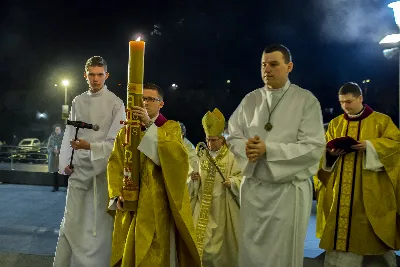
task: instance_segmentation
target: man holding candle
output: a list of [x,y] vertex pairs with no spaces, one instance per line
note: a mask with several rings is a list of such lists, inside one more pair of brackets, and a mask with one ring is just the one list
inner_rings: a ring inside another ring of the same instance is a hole
[[[84,76],[89,86],[89,90],[73,99],[69,120],[78,121],[93,124],[98,124],[100,129],[96,131],[89,129],[80,129],[75,142],[75,128],[68,125],[65,131],[60,151],[59,166],[59,172],[70,175],[64,216],[61,225],[54,263],[54,267],[75,267],[88,266],[105,267],[110,265],[112,229],[113,223],[112,218],[107,212],[107,191],[106,168],[108,159],[112,150],[115,138],[121,127],[120,121],[125,119],[125,110],[123,101],[107,89],[105,82],[109,75],[106,62],[102,57],[94,56],[86,61]],[[72,149],[74,149],[73,168],[69,167]]]
[[229,120],[229,129],[228,144],[242,166],[243,179],[241,189],[239,260],[239,267],[273,267],[294,266],[299,267],[303,266],[304,243],[311,211],[312,197],[312,186],[310,178],[316,171],[325,146],[325,140],[321,109],[318,101],[310,92],[291,83],[287,77],[293,68],[290,51],[284,45],[270,45],[263,51],[261,61],[261,76],[266,86],[247,94]]
[[109,212],[114,214],[115,218],[113,238],[111,266],[121,266],[125,267],[148,266],[183,267],[200,266],[200,260],[194,240],[195,234],[191,212],[189,196],[186,185],[186,180],[188,173],[188,155],[182,140],[182,133],[179,123],[174,121],[168,121],[159,111],[164,106],[162,89],[155,84],[144,84],[143,99],[145,107],[132,106],[133,115],[138,117],[143,127],[141,134],[142,137],[138,147],[140,154],[140,180],[136,211],[124,210],[124,181],[131,178],[132,170],[123,164],[127,146],[123,146],[126,128],[120,130],[116,139],[112,153],[108,163],[108,184],[110,201]]

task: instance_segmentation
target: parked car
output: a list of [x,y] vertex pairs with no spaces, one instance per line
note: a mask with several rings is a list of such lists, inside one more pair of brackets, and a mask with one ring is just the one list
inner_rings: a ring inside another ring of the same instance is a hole
[[18,145],[18,149],[16,150],[23,151],[39,151],[41,146],[41,143],[39,139],[37,138],[25,138],[20,141]]
[[39,139],[35,138],[26,138],[22,140],[21,140],[18,145],[16,150],[12,153],[10,157],[13,161],[14,162],[27,163],[31,163],[46,164],[48,159],[47,151],[47,147],[42,148],[42,144]]
[[40,145],[40,152],[44,154],[48,154],[47,145],[48,143],[48,139],[47,139],[43,141],[42,141]]

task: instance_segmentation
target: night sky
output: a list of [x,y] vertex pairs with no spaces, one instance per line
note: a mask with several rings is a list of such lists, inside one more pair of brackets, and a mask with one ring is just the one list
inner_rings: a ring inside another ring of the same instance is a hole
[[[61,122],[61,106],[64,101],[64,89],[60,82],[64,79],[70,80],[68,101],[88,89],[83,77],[84,65],[89,56],[100,55],[106,59],[110,76],[107,82],[108,88],[126,102],[128,42],[140,35],[146,40],[145,69],[145,81],[159,84],[165,91],[165,107],[161,110],[167,118],[182,121],[187,127],[189,139],[195,144],[205,139],[200,119],[209,110],[218,107],[228,119],[244,95],[263,85],[260,76],[260,59],[263,48],[272,43],[282,43],[290,49],[293,55],[294,69],[290,77],[292,82],[312,91],[320,101],[323,109],[334,108],[333,114],[324,113],[325,123],[341,112],[337,100],[337,91],[344,82],[351,81],[360,83],[365,79],[370,79],[366,102],[374,109],[390,115],[394,122],[398,123],[398,60],[386,60],[378,43],[385,35],[397,32],[392,10],[386,6],[391,1],[373,0],[346,0],[258,1],[254,0],[242,1],[174,1],[165,1],[129,1],[133,4],[124,4],[120,1],[54,1],[44,4],[36,4],[32,1],[4,1],[0,10],[0,98],[0,118],[3,125],[0,129],[0,139],[10,144],[15,133],[18,140],[27,137],[36,137],[46,141],[53,124]],[[36,119],[37,112],[47,112],[48,119]],[[178,90],[172,90],[172,83],[178,84]]]

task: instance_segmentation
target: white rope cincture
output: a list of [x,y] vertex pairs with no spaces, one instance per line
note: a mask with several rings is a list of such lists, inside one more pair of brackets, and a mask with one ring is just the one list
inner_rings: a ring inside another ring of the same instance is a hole
[[94,190],[93,195],[94,213],[94,227],[92,231],[92,236],[95,237],[97,236],[97,187],[96,176],[94,176],[93,179],[93,186]]
[[297,181],[293,181],[292,183],[295,187],[295,213],[294,220],[293,247],[293,256],[292,263],[294,263],[293,267],[299,266],[298,262],[297,261],[297,251],[298,253],[297,244],[298,231],[299,211],[299,191],[300,189]]

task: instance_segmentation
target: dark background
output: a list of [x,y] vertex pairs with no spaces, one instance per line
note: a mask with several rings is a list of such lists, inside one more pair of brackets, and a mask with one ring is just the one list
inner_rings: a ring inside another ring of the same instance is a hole
[[[195,144],[205,138],[200,119],[207,111],[217,107],[223,112],[227,120],[245,94],[263,85],[260,76],[260,59],[263,48],[270,43],[282,43],[292,51],[295,68],[290,77],[292,82],[312,91],[322,103],[325,123],[341,112],[337,99],[337,91],[344,82],[351,81],[358,82],[364,88],[363,80],[370,79],[365,101],[373,108],[389,115],[398,124],[398,60],[387,60],[382,54],[382,49],[378,43],[385,35],[397,32],[392,10],[386,6],[390,1],[366,0],[351,0],[329,1],[319,0],[287,1],[206,1],[193,0],[189,1],[132,1],[125,3],[121,1],[94,2],[90,1],[56,1],[39,3],[28,1],[4,1],[0,10],[0,121],[0,140],[11,143],[14,134],[18,140],[27,137],[36,137],[45,140],[50,135],[52,124],[61,123],[61,106],[64,101],[64,87],[60,84],[63,79],[69,79],[68,102],[88,88],[83,76],[84,64],[89,57],[99,55],[107,59],[110,76],[107,82],[108,87],[126,102],[128,42],[140,35],[146,40],[145,71],[145,81],[159,84],[165,91],[165,106],[161,111],[167,118],[181,121],[186,125],[189,139]],[[47,119],[38,119],[37,112],[48,114]],[[178,85],[177,91],[170,86],[174,83]]]

